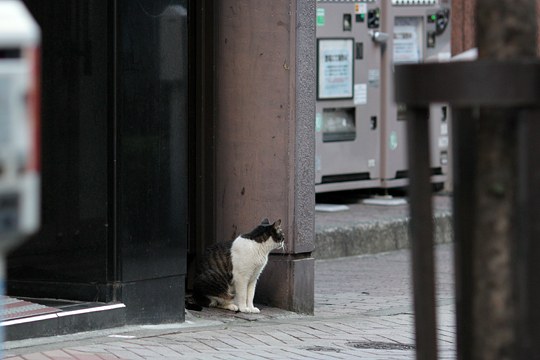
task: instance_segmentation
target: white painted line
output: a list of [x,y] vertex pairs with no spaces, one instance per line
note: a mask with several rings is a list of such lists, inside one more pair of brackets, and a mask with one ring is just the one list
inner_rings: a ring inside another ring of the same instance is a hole
[[42,315],[29,317],[20,319],[9,320],[0,322],[0,326],[7,326],[25,323],[50,319],[57,317],[56,314],[45,314],[47,315]]
[[0,322],[0,326],[8,326],[26,323],[51,319],[82,314],[98,312],[117,309],[127,307],[122,302],[117,304],[107,305],[90,308],[56,313],[29,317],[20,319],[10,320]]
[[62,317],[76,315],[80,314],[97,312],[111,310],[121,308],[126,308],[125,304],[121,303],[118,304],[108,305],[83,309],[78,310],[68,311],[57,313],[58,317]]
[[131,339],[136,338],[136,336],[128,335],[120,335],[116,334],[118,335],[111,335],[107,336],[110,338],[114,338]]

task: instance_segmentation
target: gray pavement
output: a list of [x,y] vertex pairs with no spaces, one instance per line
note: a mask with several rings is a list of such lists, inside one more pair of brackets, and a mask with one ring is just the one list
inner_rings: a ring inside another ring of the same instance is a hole
[[[6,344],[5,358],[34,360],[49,359],[286,359],[413,359],[415,355],[409,250],[398,248],[407,246],[406,241],[393,242],[388,252],[317,260],[315,267],[315,315],[296,314],[275,308],[261,307],[261,314],[238,314],[216,309],[188,313],[186,323],[155,326],[136,326],[50,338],[10,342]],[[438,316],[438,339],[441,359],[455,359],[455,317],[453,289],[452,244],[436,245]],[[392,236],[407,236],[393,234],[384,225],[386,220],[400,232],[404,231],[396,222],[406,223],[406,207],[394,208],[367,208],[356,203],[350,212],[337,214],[317,214],[317,235],[331,228],[332,221],[344,221],[334,227],[339,231],[365,225],[364,219]],[[449,204],[448,199],[436,199],[437,216],[445,219]],[[343,239],[349,242],[362,242],[364,234]],[[451,235],[446,234],[441,242],[445,242]],[[347,249],[357,249],[351,245]]]

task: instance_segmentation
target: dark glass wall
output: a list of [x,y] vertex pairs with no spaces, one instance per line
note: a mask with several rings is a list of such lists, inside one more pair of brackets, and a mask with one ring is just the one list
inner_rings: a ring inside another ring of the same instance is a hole
[[128,319],[132,322],[177,321],[183,319],[183,312],[188,220],[188,19],[187,0],[25,0],[27,5],[42,27],[43,78],[42,99],[42,227],[40,232],[10,255],[8,261],[8,294],[21,296],[48,297],[88,301],[121,301],[127,304]]
[[[186,244],[178,242],[178,238],[186,239],[187,233],[187,178],[186,174],[188,142],[187,113],[187,10],[186,1],[154,0],[123,0],[118,2],[118,52],[117,85],[118,156],[120,160],[118,166],[118,233],[121,249],[123,279],[127,281],[178,274],[186,265],[178,260],[178,254],[185,249]],[[140,266],[143,259],[146,266]]]
[[[110,6],[99,0],[80,1],[58,0],[51,1],[29,0],[24,2],[42,27],[42,230],[13,253],[8,260],[11,292],[40,296],[109,300],[110,296],[104,288],[111,270],[109,257],[111,220],[111,205],[109,201],[112,180],[110,171],[111,151],[110,111],[112,103],[110,82],[111,76],[109,63],[111,46],[110,27]],[[75,287],[65,287],[64,283],[79,284]]]

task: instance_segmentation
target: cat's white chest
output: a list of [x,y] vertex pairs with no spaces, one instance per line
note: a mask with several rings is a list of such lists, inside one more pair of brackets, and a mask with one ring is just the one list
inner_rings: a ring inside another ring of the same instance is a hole
[[251,240],[238,237],[233,243],[231,250],[231,257],[233,268],[233,273],[250,278],[254,277],[258,277],[262,270],[268,262],[268,254],[269,252],[264,245]]

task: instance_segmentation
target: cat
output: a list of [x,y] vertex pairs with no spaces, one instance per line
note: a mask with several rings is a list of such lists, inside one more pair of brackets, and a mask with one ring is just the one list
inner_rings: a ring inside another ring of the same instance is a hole
[[193,299],[198,306],[209,307],[216,307],[237,312],[250,313],[260,313],[259,309],[253,305],[253,300],[257,281],[268,261],[268,255],[272,250],[284,247],[284,237],[281,225],[281,219],[272,224],[269,223],[268,219],[264,219],[258,226],[249,233],[238,236],[235,240],[216,243],[207,249],[200,265],[200,271],[194,280],[193,289]]

